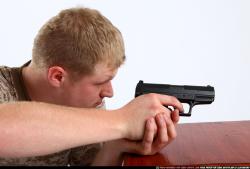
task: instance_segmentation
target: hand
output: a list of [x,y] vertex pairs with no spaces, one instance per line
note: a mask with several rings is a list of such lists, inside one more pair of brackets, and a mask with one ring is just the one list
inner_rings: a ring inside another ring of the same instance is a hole
[[[143,137],[145,126],[145,122],[151,118],[155,117],[158,113],[164,114],[163,118],[164,116],[168,129],[166,129],[172,131],[173,127],[172,122],[176,123],[178,121],[179,117],[176,113],[176,112],[183,111],[183,107],[181,103],[175,97],[171,96],[164,95],[158,94],[146,94],[138,97],[133,100],[122,108],[121,107],[122,117],[123,121],[124,120],[123,124],[125,124],[125,135],[127,139],[132,140],[141,140]],[[171,111],[164,106],[173,106],[175,109],[173,113],[173,114],[169,112]],[[170,120],[166,120],[172,118],[173,122]],[[157,118],[156,121],[158,121]]]
[[[179,118],[179,112],[177,109],[173,111],[168,110],[168,113],[162,114],[158,114],[154,119],[153,117],[147,120],[143,140],[139,141],[133,141],[126,139],[122,139],[110,141],[105,143],[103,148],[103,152],[105,150],[106,155],[102,155],[107,157],[107,156],[112,158],[108,160],[107,159],[105,164],[120,165],[122,161],[123,157],[122,156],[124,152],[133,153],[143,155],[152,155],[160,151],[161,150],[171,142],[176,136],[175,124],[178,122]],[[170,119],[170,115],[171,113],[171,117]],[[103,164],[105,163],[100,163]]]
[[128,148],[127,152],[139,154],[144,155],[152,155],[158,152],[168,145],[169,144],[176,138],[177,134],[175,128],[175,126],[179,119],[179,112],[177,108],[176,110],[172,111],[171,114],[171,118],[169,117],[170,113],[160,114],[159,114],[155,116],[157,117],[148,119],[146,125],[144,136],[142,141],[128,141],[127,139],[127,145],[126,147]]

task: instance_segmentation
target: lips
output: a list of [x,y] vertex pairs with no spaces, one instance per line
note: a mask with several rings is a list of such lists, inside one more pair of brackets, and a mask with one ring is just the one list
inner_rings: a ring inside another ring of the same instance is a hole
[[100,101],[96,103],[96,108],[100,108],[103,107],[105,102],[104,101],[104,100]]
[[102,104],[102,100],[97,102],[96,103],[95,105],[97,106],[101,104]]

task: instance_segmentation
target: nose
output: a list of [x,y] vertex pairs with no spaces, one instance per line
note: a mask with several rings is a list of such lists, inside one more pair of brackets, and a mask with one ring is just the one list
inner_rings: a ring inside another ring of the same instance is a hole
[[102,90],[100,94],[102,98],[107,97],[111,98],[113,95],[113,90],[111,81],[109,82],[104,85]]

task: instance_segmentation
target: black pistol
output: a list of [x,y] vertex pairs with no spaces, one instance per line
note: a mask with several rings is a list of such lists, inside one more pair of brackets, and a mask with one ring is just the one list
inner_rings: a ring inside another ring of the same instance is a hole
[[173,96],[177,98],[181,103],[185,103],[189,104],[189,111],[188,113],[182,112],[180,112],[179,116],[191,116],[192,107],[196,105],[203,104],[210,104],[214,101],[215,97],[215,92],[214,87],[207,85],[209,86],[196,86],[182,85],[184,86],[178,85],[160,84],[144,83],[140,80],[137,85],[136,88],[135,93],[135,97],[136,97],[143,94],[151,93],[155,93]]

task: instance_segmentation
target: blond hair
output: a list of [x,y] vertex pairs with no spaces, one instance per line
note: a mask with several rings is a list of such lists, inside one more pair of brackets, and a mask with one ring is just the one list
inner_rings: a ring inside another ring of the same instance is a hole
[[72,8],[63,10],[57,15],[50,19],[40,30],[35,39],[32,54],[32,61],[39,67],[47,68],[53,66],[60,66],[71,72],[75,73],[78,75],[84,75],[93,73],[95,65],[102,62],[106,64],[111,68],[118,68],[125,60],[125,55],[123,39],[120,32],[109,20],[96,10],[80,7],[76,8]]

